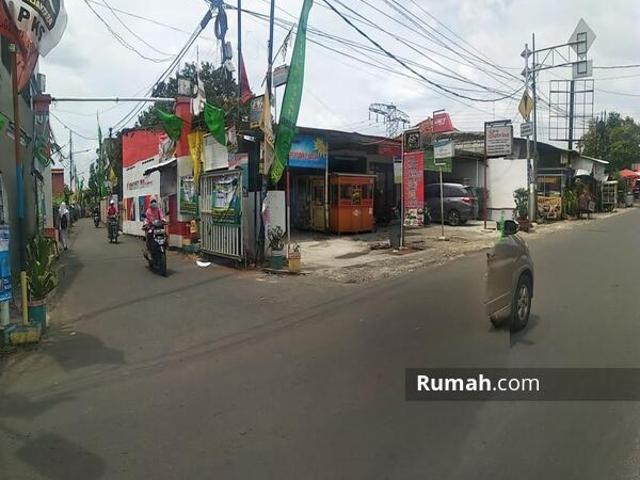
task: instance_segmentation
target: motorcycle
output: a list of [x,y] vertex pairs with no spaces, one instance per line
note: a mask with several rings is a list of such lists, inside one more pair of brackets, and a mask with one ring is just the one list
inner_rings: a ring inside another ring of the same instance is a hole
[[118,233],[119,228],[118,221],[117,217],[110,217],[108,220],[108,234],[109,242],[112,243],[118,243]]
[[100,216],[98,213],[94,213],[93,218],[94,224],[96,228],[98,228],[100,224]]
[[144,252],[144,256],[147,260],[151,269],[156,271],[163,276],[167,277],[166,243],[167,238],[165,228],[165,221],[157,220],[148,226],[145,235],[145,239],[147,247]]

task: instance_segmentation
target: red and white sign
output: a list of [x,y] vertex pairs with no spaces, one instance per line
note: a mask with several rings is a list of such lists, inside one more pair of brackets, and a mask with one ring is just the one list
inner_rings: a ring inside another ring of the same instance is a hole
[[432,127],[433,133],[443,133],[455,131],[450,117],[448,113],[444,112],[436,112],[433,116],[433,125]]
[[424,153],[420,151],[404,154],[403,169],[403,177],[402,175],[403,186],[404,222],[406,226],[419,226],[423,225],[424,219]]

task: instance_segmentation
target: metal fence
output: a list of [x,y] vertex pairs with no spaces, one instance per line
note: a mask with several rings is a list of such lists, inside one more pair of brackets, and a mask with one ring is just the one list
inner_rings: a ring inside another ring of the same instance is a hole
[[[235,195],[242,195],[241,172],[204,173],[200,180],[200,221],[201,249],[207,253],[240,260],[244,259],[245,254],[243,240],[242,221],[238,224],[226,223],[221,223],[214,214],[213,210],[218,182],[221,178],[236,177],[238,189]],[[239,208],[242,209],[242,202],[238,201]]]

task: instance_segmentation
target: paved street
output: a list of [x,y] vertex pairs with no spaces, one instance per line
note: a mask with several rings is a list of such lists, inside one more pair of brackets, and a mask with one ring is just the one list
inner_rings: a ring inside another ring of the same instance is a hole
[[492,328],[482,309],[484,253],[460,259],[443,266],[363,285],[339,285],[313,277],[272,277],[215,266],[200,270],[192,258],[170,255],[170,277],[166,279],[148,272],[140,255],[141,241],[126,236],[121,245],[108,245],[105,229],[96,229],[85,219],[75,229],[53,318],[64,319],[38,351],[20,354],[0,376],[0,478],[15,479],[366,479],[636,479],[640,471],[640,407],[633,402],[508,402],[410,403],[404,401],[404,368],[409,367],[503,366],[640,367],[637,265],[633,257],[640,237],[639,210],[534,239],[530,244],[536,268],[535,299],[529,328],[516,335]]

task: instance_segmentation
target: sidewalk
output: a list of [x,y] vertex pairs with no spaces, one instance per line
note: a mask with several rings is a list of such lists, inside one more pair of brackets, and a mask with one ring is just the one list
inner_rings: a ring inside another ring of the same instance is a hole
[[[384,228],[372,233],[338,237],[313,233],[298,234],[293,239],[301,246],[303,270],[313,275],[327,278],[340,283],[364,283],[374,280],[391,277],[427,266],[440,265],[458,257],[491,248],[499,237],[495,222],[489,222],[485,231],[483,221],[470,221],[466,225],[454,227],[445,224],[445,236],[448,241],[440,241],[441,226],[435,224],[419,229],[405,231],[405,243],[407,250],[395,251],[389,247],[390,229]],[[534,231],[520,234],[527,240],[536,238],[607,218],[631,212],[634,208],[627,208],[608,213],[593,214],[591,220],[568,220],[536,225]]]

